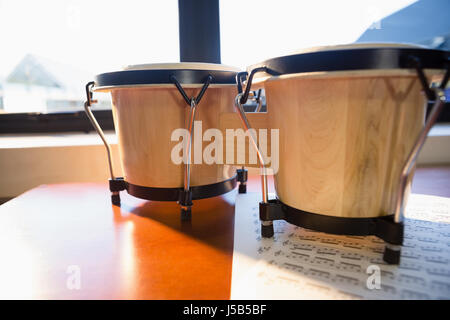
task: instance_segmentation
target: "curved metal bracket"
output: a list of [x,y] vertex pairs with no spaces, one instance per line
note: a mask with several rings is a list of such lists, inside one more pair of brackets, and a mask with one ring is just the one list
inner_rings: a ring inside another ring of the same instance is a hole
[[394,219],[396,223],[402,222],[404,218],[405,202],[405,195],[407,187],[407,183],[408,177],[417,160],[417,157],[421,150],[425,142],[429,132],[435,123],[444,106],[446,101],[445,92],[440,88],[434,88],[434,95],[436,98],[433,106],[424,127],[420,133],[403,167],[400,178],[399,189],[397,193],[395,208],[395,214]]
[[264,72],[269,73],[268,68],[264,66],[263,67],[259,67],[254,69],[250,72],[250,76],[247,72],[241,72],[236,75],[236,79],[237,83],[238,91],[241,95],[243,86],[242,87],[243,79],[244,77],[248,76],[247,78],[247,82],[245,90],[242,95],[240,100],[240,104],[244,105],[247,102],[251,88],[252,83],[254,75],[259,72]]
[[113,170],[113,163],[111,147],[107,141],[103,131],[97,121],[91,110],[91,106],[93,103],[97,103],[97,100],[92,99],[93,95],[92,90],[91,90],[95,83],[92,81],[86,84],[86,93],[87,99],[84,105],[84,109],[90,121],[94,127],[99,136],[100,136],[107,151],[107,153],[110,175],[111,179],[114,180],[115,176]]

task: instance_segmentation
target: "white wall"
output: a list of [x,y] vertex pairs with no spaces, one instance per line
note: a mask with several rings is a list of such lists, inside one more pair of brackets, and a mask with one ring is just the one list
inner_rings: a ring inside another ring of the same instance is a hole
[[[87,134],[77,134],[35,135],[0,136],[0,198],[14,197],[30,189],[42,184],[66,183],[71,182],[107,182],[109,177],[108,163],[105,148],[100,139],[95,133]],[[119,161],[118,149],[113,136],[109,134],[108,139],[113,143],[112,148],[115,166],[114,167],[116,176],[122,174]]]

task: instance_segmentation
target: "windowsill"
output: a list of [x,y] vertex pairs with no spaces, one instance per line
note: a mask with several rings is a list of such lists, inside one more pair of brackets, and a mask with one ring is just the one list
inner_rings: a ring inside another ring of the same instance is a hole
[[450,123],[439,123],[435,125],[434,125],[430,132],[428,136],[450,136]]
[[[68,132],[66,133],[35,133],[13,134],[0,134],[0,149],[13,148],[27,148],[50,147],[81,146],[96,145],[103,145],[103,143],[96,132],[83,133],[81,132]],[[428,137],[450,137],[450,123],[441,123],[435,125],[431,130]],[[105,131],[105,135],[109,144],[117,144],[117,137],[114,131],[110,130],[111,131]]]
[[[103,143],[96,132],[83,133],[81,132],[69,132],[65,133],[35,133],[13,134],[4,134],[0,135],[0,149],[13,148],[28,148],[51,147],[81,146],[96,145],[103,145]],[[105,131],[105,137],[110,144],[117,144],[117,138],[114,131]]]
[[[76,182],[105,182],[108,178],[108,169],[106,153],[102,141],[96,132],[85,133],[77,132],[68,133],[28,134],[0,134],[0,173],[2,180],[0,187],[0,197],[14,197],[30,189],[42,184]],[[434,166],[450,164],[450,123],[442,123],[436,125],[431,131],[422,151],[418,157],[418,166]],[[104,132],[108,141],[112,146],[115,175],[121,174],[117,144],[117,138],[113,130]],[[255,168],[256,172],[260,172]]]
[[417,164],[420,166],[439,165],[446,164],[450,164],[450,123],[439,123],[434,126],[431,130],[425,143],[418,157]]

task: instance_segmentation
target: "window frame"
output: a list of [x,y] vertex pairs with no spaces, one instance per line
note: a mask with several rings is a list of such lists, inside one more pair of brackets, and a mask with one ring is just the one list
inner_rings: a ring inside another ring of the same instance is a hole
[[[38,133],[74,132],[85,132],[87,133],[95,130],[83,109],[79,111],[54,113],[8,113],[0,114],[0,134]],[[94,115],[103,130],[114,130],[114,124],[111,110],[93,110]]]

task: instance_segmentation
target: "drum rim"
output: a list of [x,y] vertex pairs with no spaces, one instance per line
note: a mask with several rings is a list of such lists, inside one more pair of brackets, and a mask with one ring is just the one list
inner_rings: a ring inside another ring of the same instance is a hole
[[317,51],[294,54],[272,58],[246,68],[248,72],[260,67],[266,67],[268,72],[255,74],[255,79],[263,77],[275,77],[283,75],[322,72],[369,70],[392,69],[413,69],[408,60],[411,56],[418,58],[423,69],[444,69],[449,60],[450,55],[450,51],[417,47],[400,47],[402,46],[382,47],[378,46],[373,48],[367,47]]
[[[394,222],[394,214],[389,214],[372,217],[347,217],[326,215],[302,210],[291,206],[283,202],[278,198],[269,200],[268,204],[260,203],[260,217],[262,221],[273,221],[282,219],[291,224],[308,229],[331,234],[344,235],[365,236],[374,235],[392,244],[396,244],[401,245],[403,238],[403,224]],[[267,209],[261,212],[261,206]]]
[[217,86],[220,85],[235,85],[237,71],[231,70],[230,71],[199,69],[184,69],[152,69],[130,70],[117,71],[98,74],[95,78],[95,85],[94,90],[109,90],[114,88],[127,87],[140,87],[173,84],[173,80],[171,79],[173,76],[179,81],[181,85],[194,85],[202,86],[211,74],[212,78],[211,85]]
[[[182,187],[151,187],[133,184],[129,182],[125,181],[126,189],[129,194],[135,197],[153,201],[180,201],[180,192],[184,191]],[[237,185],[237,173],[232,177],[218,182],[202,185],[190,186],[190,190],[192,191],[192,200],[196,200],[214,197],[227,193],[234,189]]]

